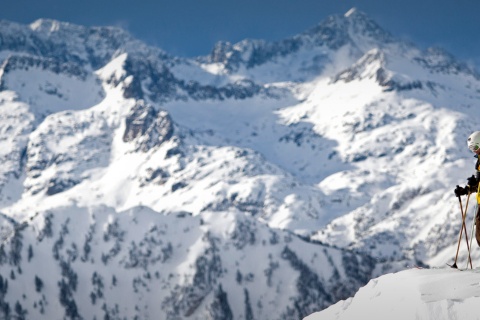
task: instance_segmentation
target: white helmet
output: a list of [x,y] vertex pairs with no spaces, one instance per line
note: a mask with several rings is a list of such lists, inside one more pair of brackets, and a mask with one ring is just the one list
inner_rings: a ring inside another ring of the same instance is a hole
[[480,131],[477,131],[473,133],[468,137],[467,142],[468,147],[472,152],[477,153],[479,148],[480,148]]

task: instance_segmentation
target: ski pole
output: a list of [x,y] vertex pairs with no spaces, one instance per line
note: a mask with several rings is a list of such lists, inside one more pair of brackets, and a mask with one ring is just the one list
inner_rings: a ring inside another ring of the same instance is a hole
[[[475,215],[474,213],[473,218],[471,231],[470,244],[470,248],[472,248],[472,245],[474,233],[476,227],[475,222],[476,216],[478,209],[478,203],[476,203],[474,211]],[[468,263],[467,261],[467,266],[464,268],[468,268]]]
[[[466,243],[467,245],[468,256],[468,260],[470,263],[471,270],[473,267],[471,258],[470,247],[468,239],[468,234],[466,226],[466,218],[468,211],[469,200],[470,198],[471,192],[469,191],[467,198],[467,200],[464,212],[462,214],[463,218],[462,223],[465,234]],[[460,206],[462,207],[461,200],[460,202]],[[467,261],[467,265],[468,267],[468,263]]]
[[[460,196],[458,196],[460,206],[460,210],[462,217],[462,224],[460,232],[458,241],[457,250],[454,262],[454,264],[450,267],[458,269],[457,263],[460,245],[463,233],[464,228],[466,233],[465,219],[465,215],[463,209],[462,201]],[[471,265],[470,251],[469,250],[468,235],[467,236],[467,249],[469,253],[469,259]],[[470,197],[470,193],[469,191],[467,198],[467,208],[468,206],[468,202]]]

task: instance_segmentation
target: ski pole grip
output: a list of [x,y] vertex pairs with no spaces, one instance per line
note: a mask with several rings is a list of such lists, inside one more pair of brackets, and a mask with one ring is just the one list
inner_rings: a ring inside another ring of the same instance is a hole
[[[460,200],[461,196],[459,193],[455,192],[455,194]],[[456,185],[456,187],[455,191],[456,191],[461,187],[458,185]]]

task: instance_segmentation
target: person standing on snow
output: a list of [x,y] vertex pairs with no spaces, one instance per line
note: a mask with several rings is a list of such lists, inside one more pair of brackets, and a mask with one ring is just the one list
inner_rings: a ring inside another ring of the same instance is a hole
[[480,194],[479,190],[480,172],[480,131],[476,131],[469,136],[467,140],[467,145],[470,150],[474,153],[477,160],[475,166],[475,175],[473,175],[467,179],[467,184],[464,188],[457,185],[454,192],[457,197],[471,193],[477,192],[477,206],[475,218],[476,233],[475,234],[478,246],[480,246]]

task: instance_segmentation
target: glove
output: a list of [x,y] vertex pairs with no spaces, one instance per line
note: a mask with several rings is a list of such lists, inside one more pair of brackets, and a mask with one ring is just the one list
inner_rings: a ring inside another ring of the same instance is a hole
[[473,193],[477,192],[478,186],[478,182],[475,176],[473,175],[467,179],[467,185],[465,188],[467,192]]
[[474,187],[478,186],[478,182],[475,176],[473,175],[467,179],[467,183],[470,187]]
[[457,197],[461,197],[462,195],[466,195],[468,192],[466,188],[461,187],[457,185],[454,191],[454,192],[456,196]]

